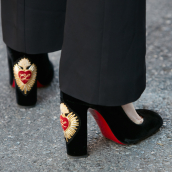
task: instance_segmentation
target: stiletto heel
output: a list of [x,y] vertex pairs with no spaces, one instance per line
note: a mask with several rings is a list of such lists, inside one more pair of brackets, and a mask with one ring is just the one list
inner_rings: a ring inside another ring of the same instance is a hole
[[25,106],[27,107],[31,106],[31,107],[35,105],[37,101],[37,88],[36,84],[37,78],[37,68],[36,64],[31,61],[32,60],[26,57],[21,57],[23,58],[20,58],[14,63],[13,70],[15,82],[15,87],[17,104],[21,106]]
[[61,97],[61,102],[60,107],[61,111],[60,120],[64,133],[64,135],[66,142],[67,154],[72,158],[84,158],[88,156],[87,151],[87,111],[88,107],[84,105],[75,104],[75,103],[65,100]]
[[86,122],[87,124],[87,111],[88,109],[95,119],[104,137],[105,137],[119,144],[125,145],[130,144],[134,144],[139,142],[143,140],[157,132],[162,125],[163,121],[161,117],[155,112],[148,110],[142,109],[136,110],[139,115],[144,119],[142,124],[138,124],[134,123],[126,114],[121,106],[102,106],[89,104],[72,97],[62,92],[61,93],[61,103],[60,108],[62,112],[60,118],[62,127],[64,131],[65,139],[66,137],[67,154],[73,156],[86,156],[87,145],[86,141],[87,135]]

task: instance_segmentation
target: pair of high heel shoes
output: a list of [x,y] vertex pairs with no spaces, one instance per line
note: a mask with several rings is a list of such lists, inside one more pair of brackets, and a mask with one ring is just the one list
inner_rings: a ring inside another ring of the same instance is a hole
[[15,87],[16,95],[16,100],[18,105],[26,107],[30,107],[35,106],[35,105],[37,101],[37,88],[44,87],[50,84],[53,79],[54,73],[53,65],[52,64],[48,57],[48,54],[38,54],[34,55],[21,53],[14,50],[8,47],[7,48],[7,54],[9,70],[9,82],[12,87]]
[[[157,132],[162,125],[162,118],[156,113],[152,111],[148,110],[140,109],[136,111],[143,119],[143,124],[136,124],[130,120],[126,114],[121,106],[117,106],[111,107],[95,105],[89,104],[72,97],[62,92],[61,93],[61,101],[60,108],[61,110],[60,121],[63,129],[66,142],[67,152],[68,155],[74,158],[80,158],[88,156],[87,151],[87,111],[88,109],[95,119],[101,130],[103,136],[119,144],[125,145],[130,144],[135,144]],[[17,103],[22,106],[33,106],[36,104],[37,96],[37,87],[42,87],[48,85],[52,81],[54,73],[53,66],[49,60],[47,54],[32,55],[20,53],[11,49],[12,48],[7,47],[8,60],[9,68],[10,80],[10,84],[15,87],[16,93]]]

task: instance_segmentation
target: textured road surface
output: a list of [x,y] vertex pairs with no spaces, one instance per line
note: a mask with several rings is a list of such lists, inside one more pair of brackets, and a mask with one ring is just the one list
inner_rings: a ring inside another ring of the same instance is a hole
[[156,134],[150,138],[136,145],[128,146],[121,146],[106,139],[102,136],[93,118],[89,114],[88,119],[88,150],[90,155],[87,159],[73,160],[67,158],[66,153],[65,143],[59,119],[60,112],[59,107],[58,69],[60,52],[50,54],[50,57],[55,67],[55,77],[53,82],[50,87],[38,90],[38,102],[36,107],[31,109],[22,109],[17,106],[15,100],[15,94],[14,89],[9,86],[8,79],[8,72],[5,46],[1,38],[0,41],[0,126],[0,171],[7,172],[58,172],[62,171],[67,172],[71,171],[86,172],[92,171],[101,172],[113,171],[126,172],[172,172],[172,0],[148,0],[147,3],[147,88],[142,97],[134,104],[138,108],[146,108],[155,110],[160,113],[164,120],[164,124],[161,130]]

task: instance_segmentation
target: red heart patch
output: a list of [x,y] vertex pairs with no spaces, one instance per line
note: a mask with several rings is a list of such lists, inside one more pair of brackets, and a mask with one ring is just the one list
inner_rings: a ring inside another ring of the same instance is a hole
[[62,116],[61,114],[60,119],[61,125],[64,131],[69,127],[69,122],[67,118]]
[[31,71],[20,71],[19,70],[18,75],[21,81],[25,84],[28,82],[31,77],[32,74]]

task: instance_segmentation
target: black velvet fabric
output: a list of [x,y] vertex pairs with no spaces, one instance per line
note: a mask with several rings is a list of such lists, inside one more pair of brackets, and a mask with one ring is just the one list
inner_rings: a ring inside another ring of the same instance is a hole
[[92,108],[96,110],[101,114],[108,124],[111,129],[113,133],[117,138],[120,141],[125,144],[133,144],[137,143],[146,138],[152,135],[156,132],[158,131],[158,130],[162,125],[162,118],[156,113],[152,111],[143,109],[138,109],[137,111],[139,115],[143,117],[144,121],[143,123],[138,125],[131,121],[125,113],[121,106],[109,107],[101,106],[103,107],[97,106],[93,106]]
[[[133,144],[137,143],[146,138],[152,135],[159,130],[160,127],[162,126],[163,122],[162,118],[157,113],[150,110],[142,109],[138,109],[137,111],[139,115],[143,117],[144,121],[142,124],[136,124],[129,119],[128,117],[125,113],[121,106],[115,106],[111,107],[107,106],[102,106],[89,104],[74,98],[62,92],[61,93],[61,97],[62,95],[64,101],[68,103],[69,106],[77,112],[80,117],[81,117],[85,115],[86,117],[85,109],[91,108],[96,110],[100,113],[107,123],[115,136],[119,141],[125,144]],[[76,149],[75,144],[70,148]],[[81,120],[82,124],[86,122],[87,121],[82,121]],[[78,139],[73,141],[76,142],[79,140],[79,136]]]
[[9,75],[9,82],[11,86],[13,83],[14,76],[13,75],[13,59],[12,61],[10,56],[11,56],[10,50],[9,52],[7,47],[7,59],[8,63]]
[[16,100],[18,105],[27,107],[31,106],[31,107],[36,105],[37,99],[37,86],[36,81],[35,83],[31,90],[27,96],[23,94],[17,85],[17,83],[15,87],[16,95]]
[[[26,95],[22,92],[24,91],[21,91],[16,82],[15,80],[15,84],[16,98],[16,100],[18,105],[23,106],[34,106],[36,104],[37,100],[37,76],[34,84],[30,91],[28,91]],[[21,58],[18,58],[14,63],[14,65],[18,63]],[[31,63],[32,65],[33,63],[33,61],[29,58],[27,57]]]
[[67,152],[68,155],[73,156],[82,156],[87,155],[87,111],[88,107],[84,105],[77,106],[79,105],[74,103],[75,102],[70,102],[66,100],[61,97],[61,103],[65,103],[66,106],[67,104],[68,110],[69,108],[71,113],[71,111],[75,114],[79,116],[80,120],[79,128],[77,132],[69,142],[66,142]]
[[13,82],[13,65],[14,63],[18,58],[26,56],[27,57],[31,58],[33,62],[37,65],[37,79],[41,84],[45,86],[50,84],[53,79],[54,73],[54,69],[53,65],[49,59],[48,55],[47,53],[41,54],[34,54],[36,55],[30,54],[22,53],[14,50],[7,46],[7,54],[9,70],[9,81],[11,86]]

